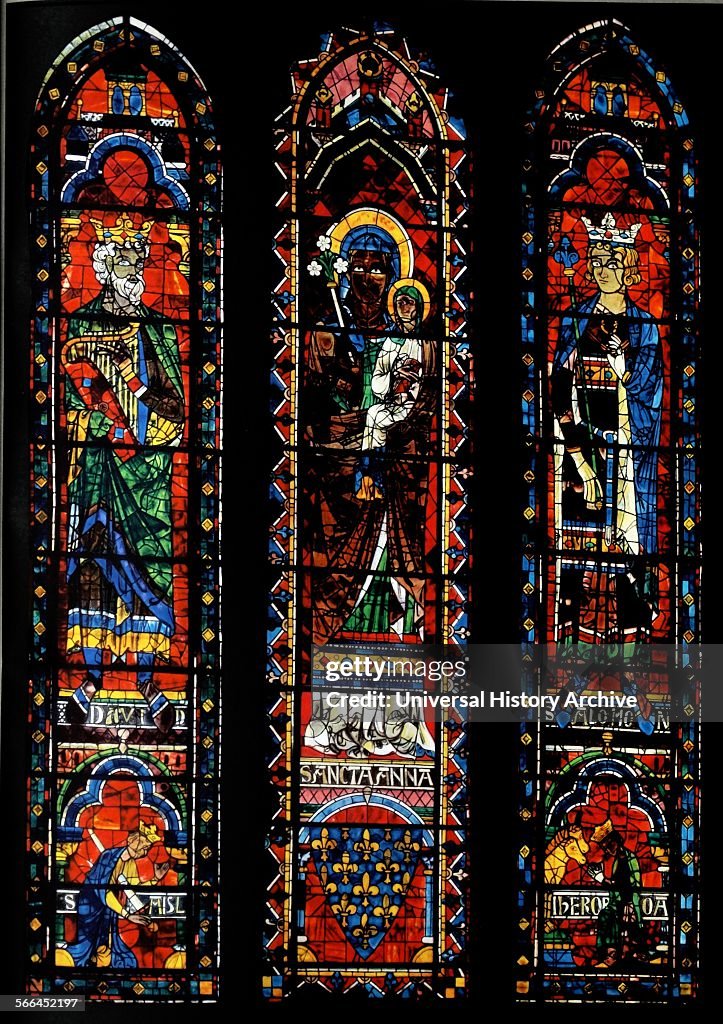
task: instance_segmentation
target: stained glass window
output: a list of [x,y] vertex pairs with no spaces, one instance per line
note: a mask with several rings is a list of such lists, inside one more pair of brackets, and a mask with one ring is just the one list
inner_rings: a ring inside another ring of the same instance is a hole
[[217,994],[218,878],[219,590],[221,355],[221,167],[210,102],[194,69],[170,42],[147,25],[127,16],[105,22],[75,38],[56,59],[42,85],[33,126],[30,191],[34,280],[31,361],[34,641],[28,704],[32,747],[28,792],[27,992],[83,995],[96,1000],[213,999]]
[[[665,70],[644,52],[620,22],[606,19],[567,37],[552,53],[528,123],[529,151],[524,170],[522,406],[526,432],[523,580],[525,642],[557,646],[556,683],[565,694],[590,695],[611,687],[631,700],[623,712],[561,711],[545,725],[522,728],[520,739],[522,843],[519,852],[519,947],[516,951],[519,997],[561,1001],[686,1001],[696,995],[699,729],[670,716],[672,679],[687,663],[689,645],[699,641],[700,575],[697,387],[699,370],[696,166],[689,121]],[[646,666],[642,674],[605,667],[612,657]],[[565,669],[566,652],[574,653],[576,669]]]
[[370,33],[348,29],[324,36],[318,54],[294,66],[292,102],[276,121],[277,217],[274,236],[275,274],[272,314],[273,410],[278,449],[271,486],[272,520],[270,555],[275,575],[270,601],[268,676],[272,738],[271,774],[278,800],[267,843],[273,864],[267,917],[265,994],[274,1001],[304,986],[336,992],[458,998],[465,992],[466,733],[454,713],[441,725],[410,715],[401,723],[377,718],[372,730],[346,710],[326,717],[311,696],[314,643],[402,652],[425,643],[463,642],[467,633],[468,539],[466,480],[470,474],[467,417],[472,372],[467,330],[469,299],[466,271],[469,160],[464,126],[429,54],[416,51],[389,26],[377,23]]

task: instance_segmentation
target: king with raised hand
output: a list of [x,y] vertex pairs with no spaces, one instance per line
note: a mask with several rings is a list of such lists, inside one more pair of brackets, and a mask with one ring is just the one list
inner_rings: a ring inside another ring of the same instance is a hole
[[67,650],[82,653],[86,674],[68,702],[66,714],[71,723],[85,722],[93,697],[101,686],[104,655],[135,669],[136,686],[147,702],[152,720],[163,734],[175,723],[174,710],[154,678],[155,659],[169,660],[174,625],[173,598],[171,492],[173,449],[179,445],[184,429],[184,400],[177,335],[173,324],[141,301],[145,288],[144,267],[150,248],[148,237],[153,222],[137,225],[121,214],[112,228],[93,221],[98,239],[93,252],[93,269],[101,289],[96,297],[76,312],[68,326],[68,338],[61,355],[69,452],[68,489],[69,508]]

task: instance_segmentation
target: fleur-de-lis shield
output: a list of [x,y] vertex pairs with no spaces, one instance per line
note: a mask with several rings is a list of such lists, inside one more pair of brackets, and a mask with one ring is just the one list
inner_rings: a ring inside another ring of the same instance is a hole
[[326,825],[310,827],[310,848],[322,891],[338,925],[359,956],[366,960],[391,931],[400,912],[419,863],[423,842],[422,829],[406,826],[361,827]]

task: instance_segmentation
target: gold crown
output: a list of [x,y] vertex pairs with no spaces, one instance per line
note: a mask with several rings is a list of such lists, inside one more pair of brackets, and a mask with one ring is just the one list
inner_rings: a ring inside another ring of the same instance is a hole
[[600,825],[596,827],[591,836],[591,840],[596,843],[602,842],[613,830],[613,824],[610,818],[608,819]]
[[146,241],[154,222],[153,220],[143,221],[139,227],[135,226],[131,218],[126,215],[121,214],[116,220],[115,226],[109,227],[99,220],[94,218],[90,218],[99,242],[104,243],[113,242],[123,245],[128,242]]
[[158,832],[155,825],[147,825],[141,818],[138,830],[142,836],[151,841],[151,843],[162,842],[162,837]]

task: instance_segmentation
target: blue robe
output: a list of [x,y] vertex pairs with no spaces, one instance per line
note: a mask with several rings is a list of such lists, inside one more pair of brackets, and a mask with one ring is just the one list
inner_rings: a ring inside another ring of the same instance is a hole
[[118,847],[103,851],[86,878],[79,897],[77,923],[78,937],[76,942],[67,946],[76,966],[87,966],[100,946],[107,945],[110,935],[111,963],[112,968],[134,968],[138,966],[136,957],[120,937],[118,927],[119,915],[104,902],[111,876],[125,847]]
[[[633,457],[637,526],[641,554],[655,553],[657,548],[657,473],[663,391],[662,361],[657,324],[650,315],[628,300],[625,309],[630,344],[625,352],[626,371],[630,374],[626,387]],[[564,367],[577,345],[573,318],[564,316],[553,364],[552,375]],[[578,336],[582,337],[599,300],[599,294],[578,306]]]

